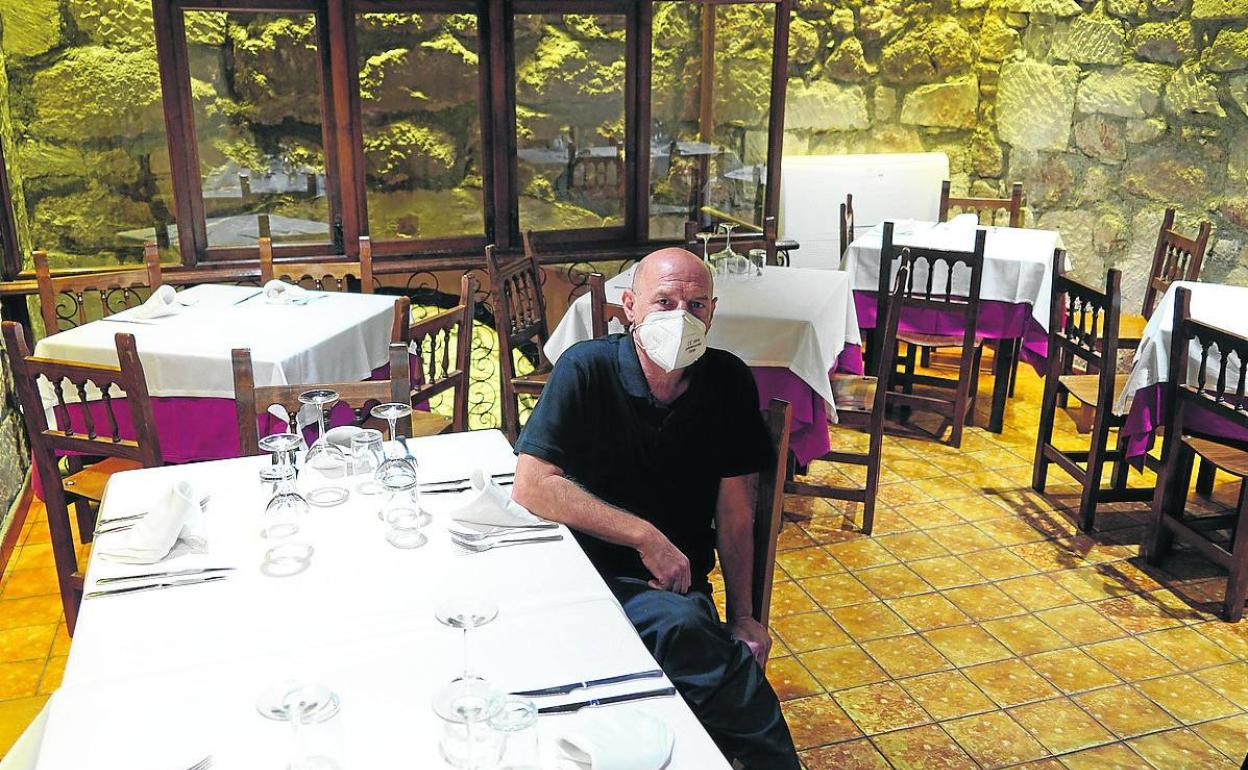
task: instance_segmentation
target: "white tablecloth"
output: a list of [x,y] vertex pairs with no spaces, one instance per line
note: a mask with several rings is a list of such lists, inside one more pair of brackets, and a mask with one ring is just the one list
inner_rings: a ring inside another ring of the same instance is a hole
[[[1179,287],[1191,290],[1191,316],[1202,322],[1248,338],[1248,287],[1196,282],[1179,281],[1171,284],[1156,307],[1144,329],[1127,382],[1115,405],[1116,413],[1127,414],[1136,393],[1145,388],[1168,381],[1174,316],[1174,296]],[[1193,341],[1189,348],[1188,382],[1195,382],[1199,371],[1201,349]],[[1211,348],[1206,366],[1209,384],[1215,385],[1221,357],[1216,348]],[[1233,357],[1228,369],[1228,389],[1237,386],[1240,363]]]
[[[840,271],[771,267],[765,269],[761,278],[741,281],[719,280],[714,287],[719,298],[707,341],[709,346],[731,351],[751,367],[786,367],[834,407],[828,375],[846,344],[860,344],[858,321],[851,298],[848,276]],[[544,347],[547,357],[553,362],[574,343],[592,338],[590,296],[582,295],[569,308]],[[633,268],[606,282],[606,301],[617,304],[631,283]]]
[[[109,484],[102,514],[106,518],[146,509],[173,480],[186,478],[211,493],[206,516],[211,552],[161,562],[160,569],[234,565],[239,570],[223,582],[84,601],[61,690],[52,698],[38,768],[185,768],[211,752],[218,768],[280,767],[289,729],[257,716],[253,704],[265,687],[292,677],[329,683],[342,698],[342,712],[335,718],[348,768],[445,767],[436,750],[440,724],[430,707],[433,693],[457,673],[463,660],[460,634],[437,623],[433,607],[453,592],[488,594],[501,609],[496,621],[470,634],[472,668],[506,690],[524,689],[657,667],[607,589],[566,529],[565,541],[468,555],[454,550],[444,530],[458,495],[424,495],[421,502],[433,515],[429,544],[417,550],[397,550],[385,542],[373,501],[356,495],[340,508],[312,509],[294,538],[316,548],[310,570],[290,578],[269,578],[258,572],[263,551],[270,545],[259,536],[264,500],[256,475],[266,458],[244,458],[118,474]],[[417,439],[410,443],[421,468],[421,483],[463,477],[475,465],[496,473],[514,468],[515,459],[502,433],[487,431]],[[671,768],[726,768],[721,755],[679,696],[618,707],[642,709],[668,722],[677,736]],[[88,592],[100,576],[152,571],[93,558],[87,574]],[[559,729],[582,716],[549,716],[538,723],[547,748]],[[665,686],[666,679],[596,689],[589,697]]]
[[[250,347],[257,386],[362,380],[387,361],[395,298],[387,296],[328,292],[304,306],[267,304],[256,288],[201,284],[178,293],[180,300],[195,303],[176,315],[150,320],[134,319],[130,310],[43,338],[37,343],[34,355],[85,363],[117,365],[115,335],[120,332],[134,334],[150,395],[157,397],[183,396],[233,398],[231,349]],[[40,382],[46,407],[57,403],[48,383]]]
[[[1025,303],[1031,305],[1033,318],[1048,331],[1052,285],[1052,263],[1054,250],[1063,246],[1060,234],[1056,231],[1002,227],[986,227],[987,231],[983,272],[981,283],[981,298],[1014,304]],[[964,226],[959,222],[940,223],[900,220],[895,223],[894,240],[896,244],[937,249],[971,251],[975,240],[974,228]],[[853,241],[847,249],[844,268],[851,276],[853,290],[878,291],[880,252],[884,229],[881,223]],[[955,270],[954,291],[965,293],[968,289],[969,277],[964,270]],[[938,274],[936,283],[943,286],[943,280]]]

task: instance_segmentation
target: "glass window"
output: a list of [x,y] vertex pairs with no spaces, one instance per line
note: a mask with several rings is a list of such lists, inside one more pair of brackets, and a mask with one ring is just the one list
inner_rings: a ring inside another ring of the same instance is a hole
[[[331,241],[326,186],[321,113],[320,58],[314,14],[272,14],[208,11],[186,11],[187,46],[202,190],[209,247],[254,246],[261,235],[270,235],[275,243],[323,243]],[[199,29],[220,30],[217,34],[201,35]]]
[[479,57],[477,16],[469,14],[403,13],[370,13],[357,16],[356,28],[369,232],[374,240],[424,239],[484,234],[479,88]]
[[[722,221],[740,221],[761,228],[763,217],[775,17],[775,5],[768,3],[751,3],[706,5],[689,2],[658,2],[654,3],[651,99],[650,238],[655,239],[682,238],[684,221],[697,219],[704,225]],[[711,61],[703,61],[703,50],[709,50]]]
[[516,14],[514,23],[519,212],[520,230],[561,230],[623,226],[625,219],[625,87],[626,17],[621,14]]
[[50,15],[32,15],[28,36],[5,35],[5,74],[14,134],[13,151],[6,159],[16,218],[28,225],[31,242],[21,246],[47,250],[52,267],[97,267],[141,263],[144,243],[155,239],[161,246],[164,260],[179,262],[171,179],[150,3],[136,3],[128,13],[114,18],[91,0],[73,0],[51,6]]

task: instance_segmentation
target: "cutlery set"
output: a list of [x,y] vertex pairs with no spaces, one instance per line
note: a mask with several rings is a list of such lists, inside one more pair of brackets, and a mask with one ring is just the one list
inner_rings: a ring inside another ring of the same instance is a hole
[[465,540],[452,535],[452,541],[457,548],[466,553],[478,553],[501,547],[507,547],[526,544],[553,542],[564,540],[562,534],[555,535],[523,538],[519,537],[504,538],[498,539]]
[[[472,489],[471,480],[466,478],[437,481],[419,485],[421,494],[459,493]],[[491,476],[491,480],[495,481],[500,486],[510,486],[514,484],[514,473],[500,473]]]
[[[645,671],[571,683],[544,688],[513,692],[513,696],[536,697],[565,695],[577,690],[625,682],[663,677],[663,672],[659,669]],[[676,694],[675,687],[660,688],[569,703],[542,707],[538,709],[538,714],[565,714],[574,713],[584,708],[595,707],[659,697],[667,697]]]
[[154,581],[130,586],[112,587],[91,591],[84,594],[84,599],[130,594],[181,586],[214,582],[226,579],[234,568],[230,567],[212,567],[208,568],[193,568],[126,576],[103,577],[96,581],[97,586],[106,585],[111,586],[122,583],[137,581]]

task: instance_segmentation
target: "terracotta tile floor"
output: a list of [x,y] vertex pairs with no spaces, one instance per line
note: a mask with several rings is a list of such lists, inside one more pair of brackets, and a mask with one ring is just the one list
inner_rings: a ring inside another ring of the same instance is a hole
[[[1040,380],[1023,370],[1003,435],[972,428],[958,451],[930,441],[888,438],[875,535],[866,539],[855,530],[856,507],[790,497],[785,508],[813,516],[808,522],[784,525],[771,615],[775,644],[768,670],[808,770],[855,768],[1238,768],[1248,752],[1248,619],[1233,627],[1216,619],[1225,573],[1189,552],[1179,551],[1156,570],[1136,556],[1147,520],[1145,505],[1104,506],[1095,537],[1080,536],[1067,509],[1077,501],[1077,490],[1060,470],[1052,469],[1046,496],[1030,491],[1030,467],[1039,408]],[[0,585],[0,751],[6,751],[58,684],[70,643],[61,618],[42,509],[34,508]],[[1204,506],[1213,510],[1230,505],[1238,489],[1224,482]],[[859,471],[816,464],[814,475],[844,481]],[[862,436],[832,427],[835,447],[862,447]],[[1059,427],[1077,444],[1071,422],[1059,416]]]

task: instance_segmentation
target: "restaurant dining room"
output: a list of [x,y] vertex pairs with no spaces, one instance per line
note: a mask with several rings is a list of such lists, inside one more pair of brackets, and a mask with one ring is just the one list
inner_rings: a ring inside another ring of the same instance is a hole
[[1248,0],[0,0],[0,770],[919,770],[1248,768]]

